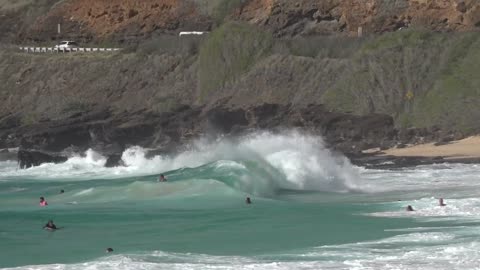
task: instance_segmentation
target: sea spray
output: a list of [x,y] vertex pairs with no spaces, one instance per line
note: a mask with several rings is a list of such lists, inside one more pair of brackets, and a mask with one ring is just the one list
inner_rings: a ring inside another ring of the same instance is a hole
[[173,156],[155,156],[151,158],[146,157],[147,150],[137,146],[128,149],[121,155],[125,166],[110,168],[103,168],[106,158],[89,149],[84,156],[75,156],[62,164],[46,164],[25,170],[10,170],[3,168],[5,176],[33,175],[40,178],[47,179],[62,177],[73,180],[92,179],[107,179],[122,178],[132,176],[153,175],[185,168],[195,168],[199,169],[203,166],[210,171],[208,175],[193,171],[190,175],[191,179],[202,179],[217,180],[246,193],[269,196],[273,195],[278,189],[309,190],[341,192],[358,189],[359,176],[356,171],[345,157],[333,155],[326,147],[321,137],[303,134],[295,131],[278,134],[266,132],[259,132],[231,140],[227,139],[220,139],[212,141],[201,139],[196,140],[186,147],[185,151]]
[[139,169],[149,173],[173,170],[185,167],[197,167],[215,162],[223,161],[216,172],[221,172],[220,167],[228,167],[227,171],[248,170],[248,172],[238,174],[240,182],[246,185],[256,182],[260,185],[276,188],[302,190],[313,190],[342,192],[359,188],[356,183],[359,179],[357,172],[345,157],[333,155],[325,146],[323,141],[320,137],[301,134],[297,132],[291,132],[280,134],[274,134],[267,132],[261,132],[248,135],[234,140],[208,141],[201,139],[194,142],[190,145],[189,149],[171,158],[159,156],[149,159],[145,158],[145,150],[139,147],[134,147],[126,150],[122,158],[127,167]]

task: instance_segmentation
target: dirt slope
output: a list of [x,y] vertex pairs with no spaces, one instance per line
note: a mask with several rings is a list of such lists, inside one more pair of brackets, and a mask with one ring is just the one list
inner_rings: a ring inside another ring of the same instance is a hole
[[318,34],[345,33],[356,36],[359,27],[363,28],[363,33],[374,33],[392,31],[407,27],[419,27],[439,31],[464,31],[478,29],[480,25],[480,1],[472,0],[369,0],[327,0],[323,1],[311,0],[290,1],[286,0],[250,0],[244,7],[238,10],[234,17],[252,23],[268,27],[277,35]]
[[[360,26],[364,33],[381,33],[410,27],[421,28],[437,31],[470,31],[480,29],[480,1],[476,0],[300,0],[296,1],[286,0],[218,0],[214,1],[180,0],[68,0],[62,1],[32,23],[21,33],[21,37],[30,40],[44,41],[69,38],[84,41],[96,40],[133,41],[150,37],[153,33],[166,33],[175,34],[182,30],[210,31],[224,20],[238,20],[261,26],[272,31],[277,36],[287,36],[325,34],[357,35]],[[62,34],[57,34],[57,23],[62,24]]]

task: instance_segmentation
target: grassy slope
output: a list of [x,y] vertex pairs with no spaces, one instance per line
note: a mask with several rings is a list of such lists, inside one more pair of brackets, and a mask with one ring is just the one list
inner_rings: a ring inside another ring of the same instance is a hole
[[479,118],[478,102],[480,97],[480,33],[446,34],[410,30],[386,34],[368,41],[367,40],[362,49],[357,52],[348,70],[339,77],[339,83],[324,94],[323,101],[333,109],[344,111],[351,111],[359,114],[376,112],[389,114],[395,117],[399,126],[410,127],[429,127],[436,125],[446,129],[453,129],[465,132],[480,131],[480,125],[474,120]]
[[[271,34],[247,24],[226,22],[200,42],[181,39],[153,40],[127,55],[110,59],[87,59],[75,60],[79,65],[76,71],[88,78],[93,75],[91,66],[123,66],[126,71],[133,64],[135,71],[129,77],[119,75],[113,69],[108,80],[102,79],[94,82],[106,89],[117,88],[115,82],[123,80],[129,90],[137,89],[157,98],[154,104],[171,103],[170,100],[194,100],[201,104],[214,100],[219,94],[230,95],[239,101],[265,96],[263,100],[275,102],[286,100],[275,96],[287,96],[299,104],[324,103],[333,110],[353,112],[358,114],[373,113],[384,113],[392,115],[400,127],[429,127],[434,125],[466,132],[480,131],[478,104],[480,100],[480,33],[436,33],[412,30],[405,30],[363,39],[355,39],[328,37],[300,38],[288,40],[274,40]],[[28,78],[28,68],[16,64],[16,59],[46,67],[55,73],[55,67],[62,58],[53,59],[41,57],[28,61],[28,56],[12,56],[2,62],[12,67],[0,67],[6,82],[2,88],[5,100],[16,98],[15,91],[25,83],[37,96],[45,89],[51,91],[62,82],[52,78],[45,78],[45,87],[40,76]],[[209,8],[223,20],[222,10],[233,8],[218,0],[216,4]],[[69,86],[68,79],[62,87],[78,89],[77,85],[92,85],[91,93],[101,88],[75,77],[75,85]],[[114,101],[117,106],[127,106],[131,103],[127,93],[123,93],[122,101]],[[169,78],[162,87],[156,86],[152,77]],[[189,89],[187,93],[164,90],[174,83],[177,89]],[[12,72],[25,79],[17,86],[11,76]],[[72,95],[72,99],[92,95],[86,92]],[[165,70],[152,69],[152,63],[158,63],[159,67],[172,67]],[[144,82],[139,87],[131,80]],[[247,90],[255,88],[255,92],[245,94]],[[168,57],[173,54],[184,56]],[[170,48],[161,48],[167,44]],[[39,109],[41,103],[34,106]],[[55,81],[51,85],[47,81]],[[164,104],[160,109],[168,107]],[[9,91],[14,94],[4,94]],[[42,0],[50,3],[54,1]]]
[[200,100],[205,100],[212,92],[220,89],[230,82],[234,81],[242,76],[255,63],[259,61],[270,52],[272,44],[272,37],[268,33],[260,31],[254,27],[246,24],[233,22],[225,24],[211,33],[205,43],[201,47],[198,60],[199,65],[198,70],[198,78],[200,89]]
[[414,105],[414,110],[411,115],[413,123],[420,126],[427,126],[432,122],[437,123],[442,126],[448,126],[453,125],[455,128],[465,132],[471,132],[480,129],[480,124],[478,120],[480,116],[480,34],[464,34],[447,48],[448,60],[443,67],[442,72],[431,89],[416,101]]
[[33,0],[0,0],[0,10],[5,11],[15,10],[31,4],[35,1]]

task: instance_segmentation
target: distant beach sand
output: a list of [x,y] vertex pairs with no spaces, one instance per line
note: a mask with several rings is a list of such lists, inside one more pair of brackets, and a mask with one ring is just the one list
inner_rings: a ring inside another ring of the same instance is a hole
[[408,146],[404,148],[395,148],[381,151],[380,155],[385,155],[403,157],[442,157],[446,159],[480,158],[480,136],[473,136],[457,141],[453,141],[443,145],[435,146],[434,143],[423,144],[411,146]]

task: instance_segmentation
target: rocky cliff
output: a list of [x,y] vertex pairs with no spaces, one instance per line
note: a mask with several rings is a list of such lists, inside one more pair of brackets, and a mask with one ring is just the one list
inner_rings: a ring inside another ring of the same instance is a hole
[[445,0],[394,0],[390,1],[380,0],[330,0],[326,1],[312,0],[289,1],[283,0],[251,0],[236,11],[234,18],[247,21],[253,24],[265,26],[273,31],[276,35],[281,36],[342,33],[349,35],[357,35],[359,27],[362,27],[363,33],[382,33],[410,27],[424,28],[437,31],[461,31],[472,30],[479,27],[480,17],[480,2],[473,0],[467,1]]
[[[331,147],[346,153],[357,153],[363,149],[434,140],[446,140],[480,132],[478,105],[480,101],[480,35],[476,18],[479,4],[475,1],[283,1],[279,0],[221,1],[89,1],[85,0],[55,1],[46,0],[3,9],[5,16],[0,17],[3,22],[13,22],[28,11],[33,16],[2,41],[7,42],[15,40],[44,41],[61,38],[77,38],[95,45],[103,42],[128,43],[121,52],[109,54],[24,54],[4,44],[0,53],[0,148],[20,147],[41,152],[21,152],[26,157],[24,166],[37,164],[33,157],[46,157],[50,160],[65,160],[61,157],[93,147],[118,161],[118,154],[130,145],[139,145],[161,151],[170,152],[196,138],[216,134],[236,135],[258,129],[277,130],[296,128],[324,136]],[[197,37],[178,37],[177,31],[194,29],[211,31],[208,35]],[[354,37],[360,25],[367,34],[361,38]],[[60,21],[64,33],[59,37],[55,31]],[[35,10],[32,5],[42,5]]]
[[[361,26],[363,34],[382,33],[407,28],[422,28],[437,31],[471,31],[480,29],[480,2],[476,0],[301,0],[297,1],[283,0],[150,0],[141,1],[129,0],[72,0],[56,1],[52,0],[32,1],[24,1],[17,5],[4,5],[0,21],[3,26],[15,26],[16,41],[23,42],[27,40],[40,41],[48,41],[58,39],[74,39],[86,42],[93,41],[136,42],[160,33],[177,33],[182,30],[210,31],[226,20],[237,20],[264,27],[279,37],[305,35],[328,34],[357,35]],[[30,18],[20,26],[11,18],[21,21],[26,17]],[[62,34],[57,34],[57,23],[62,25]]]

